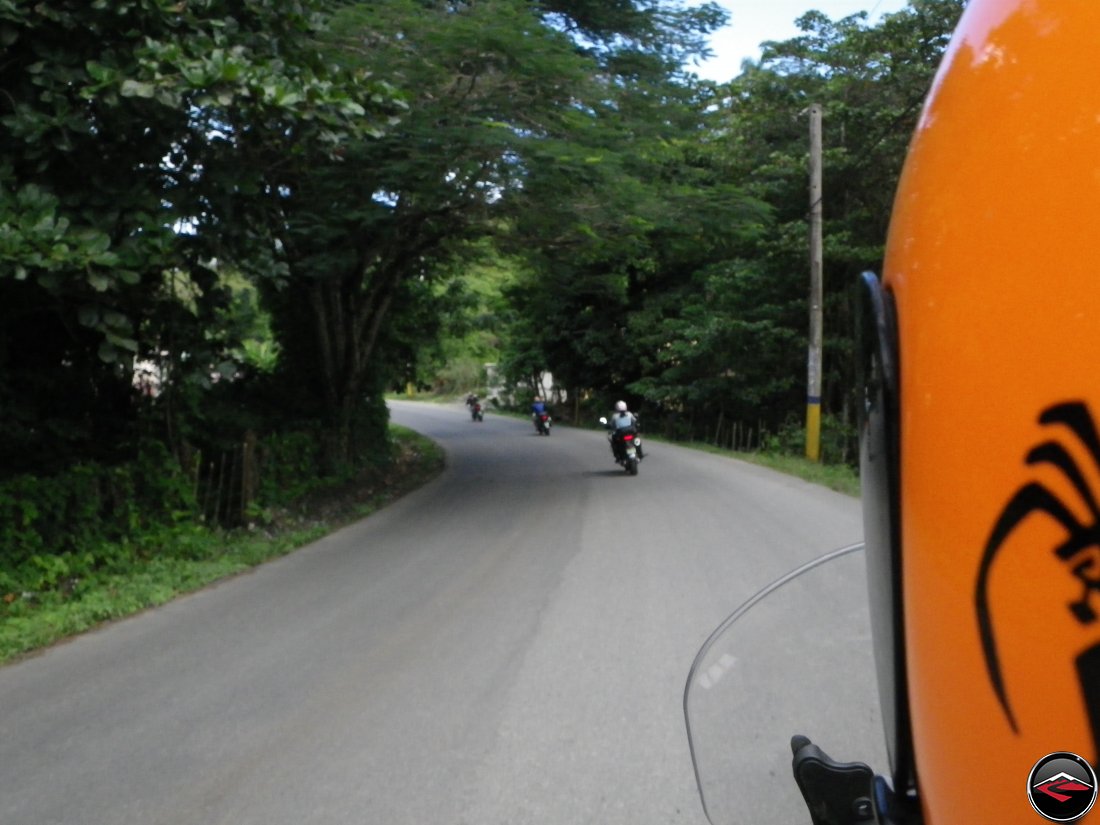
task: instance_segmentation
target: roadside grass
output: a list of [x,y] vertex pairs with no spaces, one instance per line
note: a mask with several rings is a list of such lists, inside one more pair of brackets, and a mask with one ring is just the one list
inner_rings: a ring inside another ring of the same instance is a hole
[[0,594],[0,665],[107,622],[152,608],[291,552],[347,524],[366,517],[438,475],[444,464],[442,448],[411,430],[391,424],[396,458],[384,475],[368,474],[358,481],[313,494],[296,510],[265,514],[266,524],[230,531],[211,529],[199,524],[178,525],[119,548],[119,563],[60,589],[46,593]]
[[763,466],[854,497],[860,496],[860,482],[857,471],[847,465],[817,463],[800,456],[778,453],[733,451],[695,442],[689,443],[670,442],[683,446]]
[[785,453],[761,451],[737,451],[701,442],[678,441],[642,433],[648,441],[673,445],[758,465],[855,497],[860,496],[860,481],[856,469],[844,464],[829,464],[813,462],[803,457]]

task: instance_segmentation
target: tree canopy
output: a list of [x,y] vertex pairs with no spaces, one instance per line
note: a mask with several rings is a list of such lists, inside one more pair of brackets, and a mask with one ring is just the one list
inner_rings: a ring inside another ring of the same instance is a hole
[[[854,405],[855,273],[879,265],[895,184],[917,111],[964,0],[921,0],[871,26],[862,14],[836,21],[812,11],[801,18],[802,36],[766,45],[762,58],[725,84],[700,81],[685,68],[726,16],[717,7],[664,0],[42,0],[33,4],[0,0],[0,259],[0,465],[6,473],[50,471],[80,459],[116,460],[152,438],[179,454],[191,444],[239,438],[243,430],[313,429],[335,469],[384,441],[383,390],[416,377],[448,350],[439,339],[471,328],[467,306],[513,380],[549,369],[579,398],[629,395],[675,432],[704,437],[735,418],[777,429],[802,410],[806,317],[806,105],[821,102],[826,124],[827,411],[843,423]],[[469,301],[462,290],[479,266],[501,295]]]
[[[624,224],[589,244],[590,254],[582,257],[570,248],[556,256],[550,242],[538,243],[532,277],[513,292],[520,317],[507,358],[515,377],[544,365],[564,377],[573,390],[623,396],[644,407],[673,434],[719,440],[728,443],[734,421],[776,434],[797,429],[804,410],[808,329],[808,106],[818,102],[824,109],[826,340],[825,403],[833,460],[853,459],[855,412],[860,382],[854,355],[860,322],[858,272],[880,266],[895,186],[921,105],[964,0],[915,0],[910,6],[870,26],[862,13],[837,21],[810,11],[797,21],[804,34],[790,40],[764,44],[762,57],[724,85],[674,80],[659,90],[637,83],[624,95],[615,146],[624,149],[622,200],[605,202]],[[627,114],[639,113],[637,125],[625,126]]]

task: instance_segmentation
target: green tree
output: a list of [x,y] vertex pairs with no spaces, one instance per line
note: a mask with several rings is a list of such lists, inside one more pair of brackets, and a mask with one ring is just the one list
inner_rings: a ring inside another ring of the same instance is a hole
[[667,404],[679,403],[651,380],[658,360],[676,343],[672,327],[663,326],[664,317],[677,315],[680,301],[696,270],[732,251],[735,239],[768,221],[765,207],[721,175],[714,151],[707,146],[707,122],[716,101],[712,86],[680,83],[663,72],[615,91],[586,144],[562,147],[563,159],[549,172],[526,188],[528,198],[556,205],[520,220],[518,236],[529,251],[532,278],[512,295],[520,317],[512,344],[515,370],[532,370],[541,355],[540,369],[549,368],[577,394],[583,391],[639,397]]
[[[151,0],[44,0],[32,4],[0,1],[0,42],[5,48],[0,80],[0,254],[0,413],[6,422],[0,448],[5,469],[48,466],[80,454],[106,455],[131,441],[138,412],[132,390],[133,364],[138,357],[175,358],[174,377],[211,371],[209,330],[230,299],[212,262],[218,257],[264,258],[264,247],[243,245],[233,211],[262,189],[263,179],[229,159],[238,155],[241,135],[250,129],[273,128],[286,137],[297,122],[326,122],[332,134],[359,131],[370,124],[361,101],[376,84],[352,75],[334,75],[321,58],[313,39],[331,2],[315,0],[293,4],[217,0],[196,4]],[[214,348],[225,352],[236,343],[226,340]]]
[[[677,26],[700,19],[698,13],[660,14],[654,3],[620,3],[602,13],[592,3],[560,3],[547,7],[521,0],[484,0],[478,3],[385,0],[346,9],[336,18],[329,55],[350,71],[385,77],[403,92],[404,111],[395,112],[386,134],[348,144],[330,158],[305,150],[289,158],[269,158],[271,207],[279,213],[277,240],[288,275],[268,292],[285,355],[283,379],[300,400],[300,413],[325,420],[333,433],[331,453],[336,464],[347,460],[365,433],[358,418],[368,386],[385,364],[378,351],[397,302],[419,290],[418,283],[442,278],[477,238],[526,223],[538,223],[543,238],[557,226],[572,234],[579,229],[571,208],[598,200],[599,183],[608,179],[586,150],[608,142],[593,140],[613,87],[645,57],[667,70],[692,38]],[[600,73],[614,61],[614,84]],[[570,33],[585,36],[585,46]],[[569,196],[559,189],[568,181]]]
[[[854,350],[860,319],[859,271],[880,269],[894,193],[912,130],[940,58],[964,4],[963,0],[914,0],[910,6],[869,27],[862,13],[836,21],[811,11],[797,21],[804,34],[787,41],[765,43],[761,60],[729,84],[725,107],[726,123],[719,142],[727,149],[731,178],[744,181],[749,191],[767,201],[774,211],[776,227],[737,251],[740,259],[752,262],[766,276],[757,280],[765,293],[745,292],[745,317],[752,318],[757,306],[787,307],[775,321],[792,333],[784,339],[804,353],[808,313],[807,199],[808,129],[804,114],[811,102],[822,104],[824,115],[825,385],[823,403],[825,411],[849,423],[854,416],[860,382]],[[773,427],[789,416],[801,416],[801,397],[792,391],[788,408],[765,416]],[[794,364],[795,349],[790,350],[786,362]],[[794,387],[805,382],[799,369]]]
[[[961,0],[919,0],[871,27],[863,14],[836,21],[814,11],[800,18],[802,36],[765,46],[763,58],[717,89],[672,75],[638,75],[616,90],[592,140],[562,151],[566,181],[548,177],[542,187],[528,186],[530,198],[559,204],[520,224],[533,255],[532,277],[511,293],[518,316],[508,350],[517,371],[548,367],[578,387],[604,394],[625,388],[686,435],[703,436],[732,418],[776,431],[804,411],[807,310],[807,108],[813,101],[824,105],[826,130],[826,410],[841,420],[853,412],[858,379],[852,354],[858,331],[858,271],[879,267],[896,182],[919,108],[962,6]],[[572,178],[592,183],[602,175],[609,186],[571,189]],[[603,192],[598,202],[584,200],[584,193]]]

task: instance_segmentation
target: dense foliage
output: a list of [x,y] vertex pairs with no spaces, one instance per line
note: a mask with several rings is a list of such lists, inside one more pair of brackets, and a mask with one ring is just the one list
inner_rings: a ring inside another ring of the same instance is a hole
[[[110,473],[161,456],[181,473],[178,490],[160,498],[176,512],[224,520],[228,488],[294,487],[292,455],[265,478],[228,482],[214,459],[253,443],[296,445],[303,475],[344,474],[388,451],[383,391],[410,382],[467,390],[485,361],[496,359],[513,382],[550,369],[575,399],[601,404],[623,394],[675,434],[725,440],[737,421],[780,435],[802,412],[806,326],[806,105],[821,102],[826,122],[826,411],[841,427],[852,420],[858,270],[878,267],[893,192],[910,130],[963,0],[922,0],[870,27],[861,15],[837,21],[808,12],[798,39],[768,45],[762,59],[725,84],[704,83],[686,70],[725,15],[715,7],[668,0],[37,0],[0,2],[0,421],[0,480],[7,479],[0,534],[16,535],[38,479],[60,473],[100,492],[69,492],[101,517],[146,486]],[[64,540],[31,547],[23,535],[0,567],[72,549]]]
[[752,431],[754,444],[796,441],[805,406],[808,323],[808,106],[818,102],[824,109],[825,375],[826,451],[830,460],[853,460],[855,407],[861,382],[854,353],[860,324],[858,273],[880,268],[893,195],[910,135],[940,57],[964,4],[963,0],[917,0],[871,27],[862,14],[836,21],[811,11],[798,21],[804,33],[792,40],[765,44],[762,57],[725,85],[679,82],[656,93],[641,83],[628,90],[611,126],[618,131],[610,147],[619,154],[618,196],[583,212],[593,232],[557,246],[545,236],[530,259],[530,273],[511,293],[519,317],[506,345],[505,361],[515,381],[540,368],[550,368],[574,396],[591,396],[599,406],[623,396],[671,435],[732,444],[738,432]]

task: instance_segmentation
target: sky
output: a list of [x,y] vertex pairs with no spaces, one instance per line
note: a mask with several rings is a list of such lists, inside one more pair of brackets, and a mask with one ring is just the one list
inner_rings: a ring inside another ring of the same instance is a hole
[[861,11],[867,11],[872,24],[884,14],[900,10],[907,5],[907,0],[714,0],[729,12],[731,24],[711,35],[711,47],[715,56],[694,70],[702,77],[717,81],[728,81],[739,74],[742,61],[747,58],[758,59],[760,55],[759,44],[767,40],[786,40],[800,33],[794,21],[808,10],[815,9],[824,13],[834,20]]

